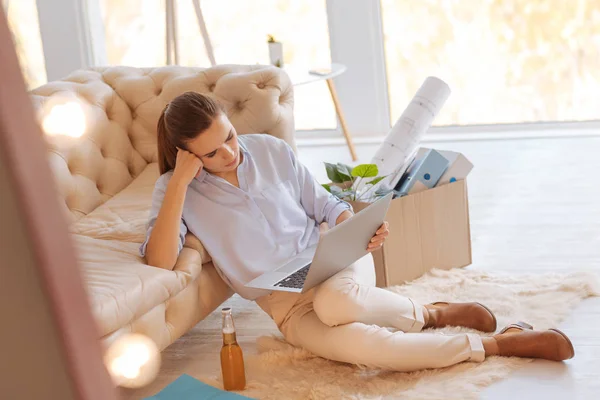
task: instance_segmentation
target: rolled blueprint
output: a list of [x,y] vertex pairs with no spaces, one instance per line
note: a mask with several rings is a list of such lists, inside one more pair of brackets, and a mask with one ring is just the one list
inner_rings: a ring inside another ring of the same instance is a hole
[[[372,197],[378,189],[393,189],[406,169],[408,162],[419,146],[422,137],[430,127],[434,119],[438,114],[451,92],[449,86],[439,78],[429,76],[424,82],[394,125],[372,159],[371,163],[376,164],[379,171],[379,176],[387,176],[367,192]],[[355,188],[362,192],[362,188]]]

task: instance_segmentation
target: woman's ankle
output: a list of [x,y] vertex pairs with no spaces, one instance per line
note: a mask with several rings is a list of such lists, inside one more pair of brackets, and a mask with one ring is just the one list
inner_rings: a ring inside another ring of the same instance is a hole
[[499,355],[499,348],[496,339],[493,337],[482,337],[482,342],[484,349],[486,358],[487,357],[492,356]]

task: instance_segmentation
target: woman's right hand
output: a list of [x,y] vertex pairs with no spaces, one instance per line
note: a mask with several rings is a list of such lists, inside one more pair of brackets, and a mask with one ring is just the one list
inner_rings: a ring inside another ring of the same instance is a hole
[[173,175],[173,178],[182,183],[186,185],[189,185],[193,179],[199,175],[203,168],[203,164],[201,160],[194,154],[185,150],[178,148],[178,151],[176,159],[176,164]]

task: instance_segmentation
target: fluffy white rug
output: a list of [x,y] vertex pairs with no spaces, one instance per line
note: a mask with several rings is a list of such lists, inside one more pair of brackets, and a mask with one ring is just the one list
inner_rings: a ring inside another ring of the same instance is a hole
[[[443,369],[403,373],[362,369],[356,366],[338,363],[319,358],[306,351],[292,347],[277,337],[263,337],[258,340],[259,355],[246,357],[247,387],[243,394],[247,396],[262,399],[418,399],[422,400],[448,398],[448,394],[452,392],[452,398],[475,399],[482,388],[506,376],[511,372],[531,360],[513,358],[491,357],[482,363],[464,363]],[[436,301],[449,301],[453,302],[480,301],[494,311],[498,319],[499,328],[511,322],[522,320],[533,324],[537,330],[556,326],[583,298],[600,295],[597,276],[589,273],[555,274],[508,276],[467,269],[455,269],[450,271],[434,270],[412,283],[389,289],[425,303]],[[217,370],[214,377],[201,377],[206,382],[222,388]],[[450,328],[439,331],[448,332],[468,332],[466,328]]]

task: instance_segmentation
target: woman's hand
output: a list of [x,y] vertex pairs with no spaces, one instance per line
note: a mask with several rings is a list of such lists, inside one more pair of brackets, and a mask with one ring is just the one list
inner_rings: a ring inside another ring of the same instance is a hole
[[388,229],[389,225],[387,221],[384,221],[371,240],[367,248],[368,252],[372,252],[379,249],[383,244],[389,234],[389,230]]
[[177,181],[186,185],[189,185],[193,179],[199,175],[203,167],[202,161],[193,153],[178,148],[178,151],[176,159],[176,164],[173,175],[173,179],[177,180]]

